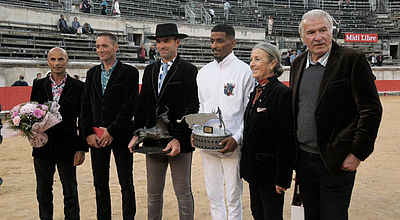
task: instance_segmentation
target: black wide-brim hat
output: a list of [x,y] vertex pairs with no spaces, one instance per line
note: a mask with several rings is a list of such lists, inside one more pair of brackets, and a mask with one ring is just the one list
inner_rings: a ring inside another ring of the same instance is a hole
[[156,35],[154,36],[147,36],[148,39],[152,39],[153,40],[157,38],[163,37],[167,37],[172,36],[176,37],[180,39],[184,39],[184,38],[188,37],[188,35],[180,33],[178,33],[177,25],[173,23],[167,23],[165,24],[158,24],[156,27]]

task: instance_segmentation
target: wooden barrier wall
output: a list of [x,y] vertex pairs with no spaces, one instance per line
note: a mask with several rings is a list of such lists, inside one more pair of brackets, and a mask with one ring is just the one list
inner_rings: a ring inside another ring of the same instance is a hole
[[[31,87],[29,86],[27,87],[0,87],[0,103],[2,107],[2,111],[11,110],[14,106],[24,102],[26,102],[30,100]],[[375,81],[376,87],[377,85],[378,92],[386,94],[388,92],[400,92],[400,80],[379,80]],[[286,85],[289,85],[289,82],[286,81],[282,82]]]

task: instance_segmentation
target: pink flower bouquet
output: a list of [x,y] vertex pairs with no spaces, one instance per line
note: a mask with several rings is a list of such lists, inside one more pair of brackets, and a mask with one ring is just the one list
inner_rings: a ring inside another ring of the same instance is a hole
[[51,102],[44,104],[39,104],[36,102],[26,102],[28,103],[23,103],[16,106],[11,110],[10,115],[11,116],[6,119],[6,123],[1,130],[1,133],[4,138],[20,135],[25,138],[27,138],[32,146],[38,148],[44,146],[48,140],[48,136],[43,132],[50,128],[62,121],[62,117],[58,110],[61,107],[55,102]]

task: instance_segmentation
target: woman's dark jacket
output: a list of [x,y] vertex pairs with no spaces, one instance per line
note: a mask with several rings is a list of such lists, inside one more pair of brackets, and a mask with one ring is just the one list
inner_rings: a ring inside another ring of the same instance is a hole
[[293,121],[293,117],[291,103],[291,89],[284,85],[274,76],[265,86],[262,93],[252,107],[252,102],[256,94],[255,90],[251,93],[249,102],[246,109],[244,117],[244,126],[242,154],[240,165],[240,171],[241,177],[251,184],[257,185],[260,187],[267,187],[276,185],[287,188],[290,187],[296,152],[294,140]]

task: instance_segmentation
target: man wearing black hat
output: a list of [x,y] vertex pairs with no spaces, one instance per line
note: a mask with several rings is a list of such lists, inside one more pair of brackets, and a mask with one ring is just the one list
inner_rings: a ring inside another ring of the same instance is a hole
[[[178,33],[176,24],[161,24],[156,26],[156,35],[147,37],[150,39],[155,39],[157,49],[162,59],[147,66],[144,72],[141,91],[139,96],[135,113],[134,128],[153,127],[156,123],[158,114],[168,111],[168,116],[170,123],[168,126],[168,130],[173,139],[161,146],[166,154],[146,154],[147,183],[148,203],[148,219],[162,219],[163,193],[165,182],[165,176],[168,165],[170,166],[174,189],[178,200],[179,214],[180,220],[193,219],[194,215],[194,208],[190,177],[191,177],[192,148],[190,142],[191,131],[185,123],[177,123],[176,120],[181,118],[185,115],[193,113],[197,113],[199,106],[196,81],[197,69],[194,65],[182,59],[177,53],[177,49],[180,44],[180,39],[186,38],[188,35]],[[139,139],[135,135],[132,139],[128,147],[132,150],[133,145]]]

